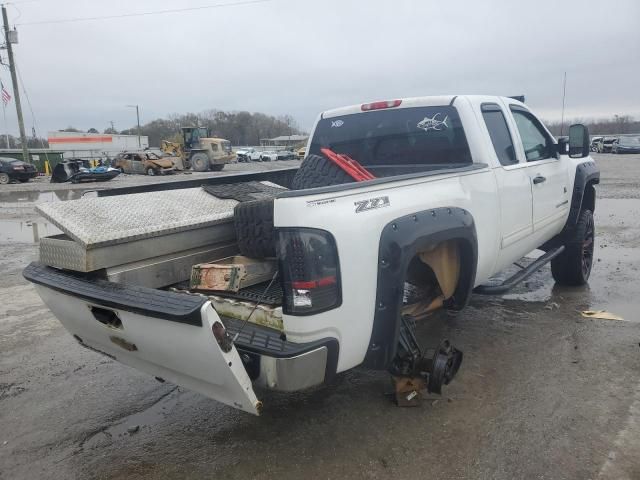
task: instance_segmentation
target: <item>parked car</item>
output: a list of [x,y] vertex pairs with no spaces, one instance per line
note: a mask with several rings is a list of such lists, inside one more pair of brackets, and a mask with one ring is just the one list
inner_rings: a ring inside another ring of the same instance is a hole
[[27,182],[31,179],[37,176],[37,171],[34,165],[9,157],[0,157],[0,184],[7,184],[12,181]]
[[[262,411],[258,388],[294,392],[332,381],[336,374],[360,366],[389,372],[396,381],[396,401],[406,404],[426,390],[436,394],[453,379],[463,357],[448,341],[415,335],[416,325],[437,308],[455,313],[466,307],[473,293],[501,295],[550,262],[552,276],[559,285],[585,285],[594,264],[594,234],[595,186],[600,180],[598,167],[589,156],[589,135],[585,125],[571,125],[569,142],[556,140],[529,107],[511,98],[490,96],[438,96],[365,103],[323,112],[318,118],[306,157],[291,183],[292,189],[278,193],[276,198],[239,202],[233,210],[240,254],[252,259],[278,259],[278,273],[264,288],[264,296],[277,280],[280,293],[272,307],[281,306],[281,320],[268,326],[251,317],[262,297],[247,295],[232,315],[227,304],[215,304],[215,298],[146,285],[142,274],[132,283],[105,280],[99,276],[33,263],[22,272],[52,312],[81,345],[155,376],[256,415]],[[537,248],[546,252],[499,285],[490,279]],[[182,257],[171,257],[166,269],[182,268]],[[246,196],[246,188],[238,183],[238,193]],[[57,206],[53,203],[44,207],[51,213]],[[531,365],[516,366],[526,372]],[[531,347],[544,350],[544,343]]]
[[613,144],[617,138],[618,137],[603,137],[598,144],[598,153],[611,153]]
[[241,149],[236,152],[237,161],[242,162],[259,161],[261,158],[261,152],[253,148],[248,148],[246,149]]
[[248,161],[246,156],[248,151],[248,149],[240,149],[235,151],[236,157],[236,161],[240,163],[240,162],[244,162]]
[[265,151],[261,153],[260,157],[260,161],[275,161],[279,158],[277,152],[273,151]]
[[167,157],[163,158],[152,152],[144,151],[142,152],[124,152],[117,155],[113,167],[119,169],[122,173],[133,174],[145,174],[149,175],[166,174],[170,174],[174,173],[175,168],[171,159]]
[[602,139],[604,137],[599,136],[598,137],[594,137],[591,139],[590,146],[590,151],[594,152],[598,152],[598,145]]
[[290,160],[294,159],[297,155],[293,152],[288,150],[282,150],[277,152],[277,160]]
[[627,153],[640,153],[640,137],[622,136],[615,140],[612,147],[612,153],[618,154]]

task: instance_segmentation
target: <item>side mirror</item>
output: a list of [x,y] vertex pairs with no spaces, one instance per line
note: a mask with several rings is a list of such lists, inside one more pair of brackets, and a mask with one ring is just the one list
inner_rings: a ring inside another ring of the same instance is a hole
[[567,155],[569,152],[569,142],[568,137],[559,137],[558,140],[557,146],[557,150],[560,155]]
[[570,126],[569,131],[569,156],[572,158],[582,158],[588,156],[590,151],[589,147],[590,143],[589,133],[587,127],[582,124],[575,124]]

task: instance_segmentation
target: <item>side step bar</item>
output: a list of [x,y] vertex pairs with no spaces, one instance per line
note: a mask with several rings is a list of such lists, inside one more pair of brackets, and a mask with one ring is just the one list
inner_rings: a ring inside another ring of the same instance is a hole
[[559,255],[565,250],[565,246],[560,246],[551,250],[550,250],[523,269],[519,271],[499,285],[480,285],[472,291],[477,294],[488,295],[497,295],[505,293],[527,278],[544,265]]

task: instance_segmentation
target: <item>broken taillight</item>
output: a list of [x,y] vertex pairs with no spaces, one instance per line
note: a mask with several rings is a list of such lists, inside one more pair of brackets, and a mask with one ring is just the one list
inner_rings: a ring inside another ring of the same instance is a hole
[[224,326],[220,321],[215,321],[212,326],[212,331],[214,336],[222,351],[226,353],[230,351],[232,347],[233,343],[231,336],[229,335]]
[[364,104],[362,104],[361,109],[362,111],[366,111],[382,109],[397,107],[401,105],[402,101],[403,100],[397,99],[396,100],[380,101]]
[[278,234],[278,255],[284,295],[283,310],[285,314],[300,315],[309,315],[335,308],[341,304],[341,295],[338,254],[334,238],[329,232],[317,229],[300,228],[302,229],[279,229]]

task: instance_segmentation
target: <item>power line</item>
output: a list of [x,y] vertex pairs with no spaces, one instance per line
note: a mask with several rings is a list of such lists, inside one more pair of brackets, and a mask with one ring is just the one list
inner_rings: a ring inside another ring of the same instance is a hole
[[[107,15],[105,16],[85,17],[81,17],[53,20],[27,22],[16,25],[18,26],[37,25],[50,24],[71,23],[87,21],[107,20],[114,19],[158,15],[178,13],[218,8],[248,5],[269,2],[273,0],[246,0],[238,2],[219,4],[202,5],[202,6],[160,10],[135,13]],[[31,1],[38,1],[36,0],[28,0]]]

